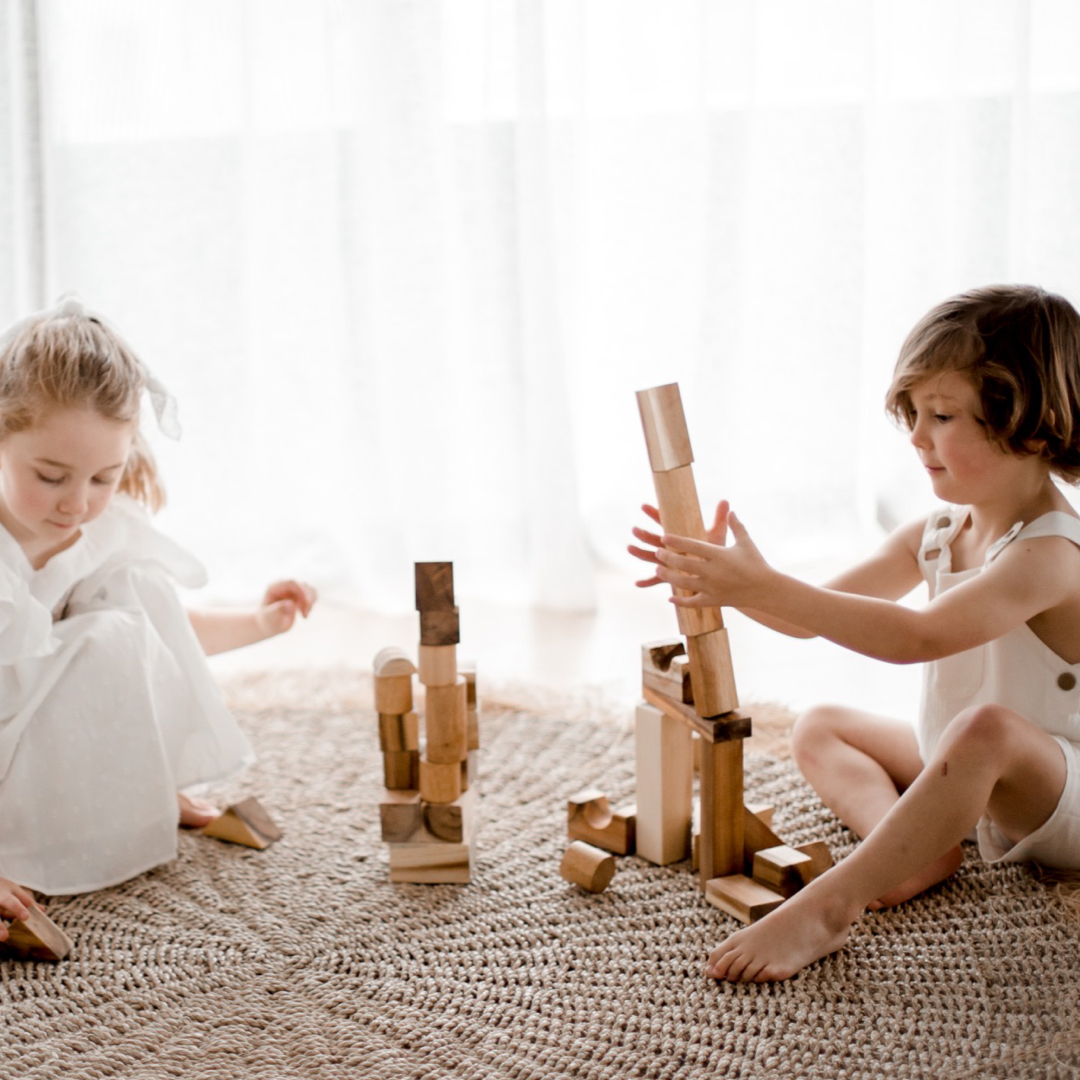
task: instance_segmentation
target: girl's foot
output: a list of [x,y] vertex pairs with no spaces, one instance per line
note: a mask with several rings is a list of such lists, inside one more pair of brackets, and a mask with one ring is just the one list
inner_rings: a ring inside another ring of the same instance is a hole
[[840,907],[826,894],[820,895],[809,889],[799,893],[763,918],[725,940],[709,957],[705,973],[710,977],[735,982],[761,982],[787,979],[816,960],[840,949],[845,943],[859,911],[852,913]]
[[179,823],[181,827],[190,828],[199,828],[208,824],[220,815],[220,810],[207,801],[180,793],[177,796],[180,812]]
[[869,904],[867,910],[878,910],[899,905],[951,876],[958,870],[963,861],[963,852],[959,845],[949,851],[918,873]]

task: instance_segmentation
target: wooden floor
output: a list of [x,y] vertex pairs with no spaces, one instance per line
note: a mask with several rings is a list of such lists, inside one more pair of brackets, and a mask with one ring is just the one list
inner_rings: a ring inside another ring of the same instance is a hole
[[[482,679],[526,681],[558,689],[593,688],[630,707],[640,696],[640,645],[644,641],[675,636],[678,630],[674,613],[659,590],[637,590],[628,576],[608,572],[600,577],[598,610],[591,614],[563,614],[461,601],[461,656],[476,659]],[[760,627],[735,612],[725,611],[740,700],[744,703],[771,701],[799,710],[817,702],[834,701],[893,716],[915,719],[919,698],[919,674],[916,668],[887,665],[851,654],[827,642],[790,640]],[[285,636],[211,659],[212,668],[223,677],[239,671],[287,668],[354,666],[368,671],[376,650],[391,643],[415,652],[419,624],[415,613],[393,616],[344,607],[322,599],[309,619]]]

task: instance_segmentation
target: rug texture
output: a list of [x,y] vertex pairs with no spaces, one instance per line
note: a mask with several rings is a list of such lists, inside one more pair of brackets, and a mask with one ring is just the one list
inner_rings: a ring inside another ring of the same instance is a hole
[[[1080,932],[1048,888],[1023,867],[987,868],[972,851],[953,880],[900,909],[862,918],[847,948],[783,984],[732,986],[703,978],[703,958],[737,924],[706,904],[686,863],[660,868],[627,856],[605,894],[589,896],[559,878],[567,797],[585,785],[601,785],[615,800],[634,796],[633,736],[624,720],[596,704],[567,701],[559,708],[485,706],[479,869],[469,886],[390,885],[376,806],[381,770],[367,683],[358,675],[347,684],[298,679],[277,702],[241,686],[233,698],[261,759],[234,793],[257,793],[287,833],[263,853],[184,833],[179,859],[119,887],[50,903],[50,913],[76,941],[72,956],[60,964],[0,962],[0,1074],[4,1080],[218,1078],[471,1078],[858,1078],[1063,1078],[1080,1076]],[[747,797],[776,804],[775,829],[790,843],[825,838],[838,859],[851,851],[855,840],[820,806],[791,763],[747,748]]]

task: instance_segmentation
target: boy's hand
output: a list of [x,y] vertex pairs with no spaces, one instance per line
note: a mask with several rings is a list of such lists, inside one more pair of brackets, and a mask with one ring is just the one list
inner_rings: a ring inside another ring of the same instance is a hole
[[[0,877],[0,915],[8,919],[25,919],[29,917],[31,907],[44,911],[44,907],[36,901],[31,892],[8,879]],[[0,941],[6,940],[8,936],[7,926],[0,921]]]
[[274,583],[268,587],[256,616],[259,628],[267,638],[290,630],[298,613],[303,617],[307,618],[317,598],[316,590],[309,584],[292,580],[287,580]]

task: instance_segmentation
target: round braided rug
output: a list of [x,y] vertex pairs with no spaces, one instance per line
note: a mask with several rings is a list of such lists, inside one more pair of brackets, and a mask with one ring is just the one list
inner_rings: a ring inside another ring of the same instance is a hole
[[[311,706],[249,709],[239,714],[261,757],[241,791],[257,794],[287,834],[263,853],[184,833],[179,860],[114,889],[51,902],[50,913],[76,941],[72,956],[60,964],[0,962],[0,1074],[4,1079],[203,1078],[607,1078],[760,1077],[1062,1078],[1080,1076],[1080,931],[1025,867],[987,868],[973,852],[953,880],[898,910],[862,918],[846,948],[784,984],[733,986],[707,981],[700,972],[707,952],[738,925],[706,904],[686,863],[662,868],[624,857],[607,892],[588,896],[559,878],[567,797],[583,786],[600,785],[615,801],[633,797],[633,737],[625,726],[487,707],[478,869],[469,886],[390,885],[375,803],[381,775],[374,713],[354,703],[326,703],[315,688]],[[854,841],[822,807],[786,760],[747,755],[747,797],[776,804],[775,830],[789,843],[824,838],[841,858]]]

